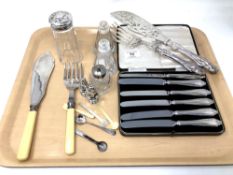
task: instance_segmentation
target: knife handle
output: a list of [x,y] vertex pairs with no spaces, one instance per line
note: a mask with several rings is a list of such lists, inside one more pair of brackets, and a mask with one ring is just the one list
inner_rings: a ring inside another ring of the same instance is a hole
[[31,147],[33,136],[36,121],[36,117],[37,113],[36,111],[30,111],[28,114],[26,123],[24,129],[23,133],[19,147],[17,155],[17,159],[20,161],[24,161],[28,159],[30,153]]
[[185,48],[181,45],[173,41],[169,40],[167,43],[167,45],[171,47],[172,49],[177,51],[181,53],[189,58],[195,62],[201,67],[203,67],[208,70],[208,71],[212,73],[216,73],[218,72],[218,68],[210,62],[207,59],[197,55],[198,54],[196,54]]
[[214,103],[213,100],[212,100],[208,98],[197,98],[197,99],[181,100],[172,100],[170,103],[173,105],[190,105],[205,106],[209,106],[213,104]]
[[190,79],[188,80],[195,79],[202,79],[206,77],[204,75],[190,74],[166,74],[164,75],[166,78],[170,78],[183,79]]
[[204,89],[196,89],[192,90],[182,90],[174,91],[176,90],[170,91],[169,90],[169,95],[183,95],[198,96],[207,96],[211,94],[212,93],[208,90]]
[[223,124],[222,123],[221,121],[214,118],[210,118],[208,119],[204,119],[194,120],[190,120],[178,121],[176,122],[176,126],[180,126],[180,127],[184,126],[188,127],[186,126],[199,127],[218,127]]
[[211,117],[214,116],[218,113],[215,109],[209,108],[200,108],[202,109],[188,110],[180,110],[174,111],[174,115],[178,116],[183,115],[181,116],[185,115],[189,115],[188,116],[192,115],[197,116],[204,116],[209,117],[207,116]]
[[66,131],[65,146],[65,153],[69,155],[71,155],[75,153],[75,109],[73,108],[68,108],[67,111],[66,127]]
[[196,64],[192,62],[186,61],[180,57],[176,56],[178,55],[173,54],[168,50],[161,47],[161,46],[157,46],[159,47],[156,47],[156,51],[160,52],[158,53],[162,55],[163,55],[172,60],[180,64],[186,69],[191,72],[193,72],[200,75],[203,75],[204,73],[203,69]]
[[186,80],[182,81],[174,80],[168,80],[165,82],[169,85],[180,85],[187,86],[198,87],[202,87],[206,85],[206,83],[204,81],[200,80]]

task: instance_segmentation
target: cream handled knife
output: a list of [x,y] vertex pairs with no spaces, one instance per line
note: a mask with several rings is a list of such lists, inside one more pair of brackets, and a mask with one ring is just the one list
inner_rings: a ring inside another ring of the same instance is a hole
[[32,76],[31,98],[30,101],[30,110],[27,116],[27,120],[24,129],[17,155],[17,159],[21,161],[27,160],[29,156],[32,142],[33,138],[33,135],[36,121],[37,111],[42,100],[45,94],[45,93],[49,78],[53,70],[54,66],[54,60],[48,51],[47,53],[42,54],[36,61],[33,69]]

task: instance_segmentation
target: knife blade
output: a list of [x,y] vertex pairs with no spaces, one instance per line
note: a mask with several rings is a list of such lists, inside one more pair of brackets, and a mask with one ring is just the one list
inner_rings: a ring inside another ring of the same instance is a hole
[[120,74],[119,77],[122,78],[168,78],[185,79],[201,79],[205,78],[205,76],[193,74],[163,74],[149,73],[145,74],[141,73],[132,73],[134,74],[127,73],[123,73],[125,74]]
[[121,78],[123,79],[119,79],[119,81],[118,81],[120,85],[163,85],[178,85],[187,86],[198,87],[202,87],[206,85],[206,82],[205,82],[201,80],[169,80],[159,79],[141,78]]
[[162,33],[159,29],[155,28],[152,24],[141,17],[133,13],[126,11],[116,11],[111,13],[112,16],[124,24],[128,24],[127,27],[128,30],[140,36],[142,40],[148,40],[148,38],[152,42],[163,44],[168,46],[174,50],[179,52],[186,56],[192,60],[198,65],[201,67],[203,67],[207,70],[212,73],[217,73],[219,69],[205,58],[201,57],[196,54],[185,48],[180,44],[176,42],[173,41]]
[[198,108],[200,109],[188,110],[179,110],[175,111],[169,110],[154,110],[148,111],[132,112],[121,115],[121,120],[131,120],[150,119],[156,119],[167,118],[167,119],[178,116],[184,116],[185,119],[185,116],[194,116],[198,117],[207,118],[215,116],[218,112],[215,109],[211,108]]
[[125,97],[132,97],[149,96],[161,96],[178,95],[196,96],[207,96],[211,94],[212,93],[208,90],[204,89],[195,89],[191,90],[179,90],[175,91],[175,90],[170,91],[162,90],[146,90],[128,91],[122,91],[120,92],[120,96]]
[[138,129],[153,128],[153,130],[171,129],[170,130],[177,128],[175,127],[199,127],[212,128],[216,128],[222,125],[222,123],[221,121],[214,118],[210,118],[208,119],[189,120],[180,120],[176,121],[172,120],[149,120],[142,120],[128,121],[124,121],[121,123],[121,127],[124,129]]
[[196,98],[196,99],[178,100],[168,100],[164,99],[160,100],[138,100],[124,101],[120,103],[120,107],[124,108],[133,107],[142,107],[163,106],[181,105],[187,105],[204,106],[209,106],[213,104],[214,103],[212,99],[206,98]]
[[54,60],[49,52],[47,52],[38,57],[40,58],[36,60],[32,73],[32,81],[30,97],[30,110],[27,117],[25,126],[23,132],[17,155],[17,159],[21,161],[24,161],[28,159],[30,153],[31,145],[32,143],[34,130],[36,121],[37,111],[42,100],[45,94],[49,78],[53,70],[54,66]]

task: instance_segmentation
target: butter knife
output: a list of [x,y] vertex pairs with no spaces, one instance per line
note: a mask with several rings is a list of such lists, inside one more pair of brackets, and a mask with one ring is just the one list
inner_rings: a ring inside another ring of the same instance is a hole
[[154,42],[159,43],[166,45],[170,47],[174,50],[179,52],[186,56],[195,62],[199,66],[204,68],[209,71],[209,72],[214,73],[218,72],[218,68],[205,58],[198,55],[185,48],[180,44],[171,40],[171,39],[164,35],[161,31],[156,28],[150,23],[144,19],[133,13],[126,11],[116,11],[111,13],[112,16],[124,24],[127,24],[127,28],[132,32],[140,36],[144,40],[145,38],[150,39]]
[[215,109],[211,108],[199,108],[201,109],[185,110],[179,110],[175,111],[169,110],[154,110],[148,111],[132,112],[121,115],[121,120],[131,120],[148,119],[169,119],[176,116],[183,116],[181,117],[188,116],[194,116],[204,118],[210,118],[214,116],[218,113]]
[[213,104],[214,103],[212,99],[206,98],[195,98],[197,99],[180,100],[168,100],[162,99],[164,100],[137,100],[125,101],[120,103],[120,107],[124,108],[135,107],[145,107],[160,106],[164,106],[181,105],[186,105],[203,106],[209,106]]
[[120,92],[120,96],[125,97],[130,97],[147,96],[161,96],[178,95],[196,96],[207,96],[211,94],[212,93],[208,90],[204,89],[195,89],[191,90],[173,90],[169,91],[163,90],[146,90],[126,91],[122,91]]
[[201,128],[199,127],[210,128],[216,128],[222,125],[222,123],[221,121],[214,118],[210,118],[206,119],[190,120],[180,120],[176,121],[168,119],[162,119],[158,120],[154,119],[148,120],[138,120],[128,121],[124,121],[121,123],[121,127],[124,129],[144,129],[149,128],[154,130],[155,131],[161,131],[166,129],[167,132],[171,130],[175,130],[178,126],[179,128],[184,127],[196,127]]
[[206,85],[206,82],[205,82],[201,80],[169,80],[159,79],[141,78],[125,78],[123,79],[119,79],[119,81],[118,81],[120,85],[156,85],[160,86],[169,85],[178,85],[185,86],[198,87],[202,87]]
[[17,159],[21,161],[24,161],[28,159],[30,153],[31,145],[32,143],[34,130],[36,122],[37,111],[42,100],[45,94],[49,78],[53,70],[54,66],[54,60],[50,54],[51,53],[43,53],[36,61],[33,69],[32,76],[31,99],[30,100],[30,110],[28,114],[26,123],[23,132],[17,155]]
[[125,74],[120,74],[119,77],[122,78],[167,78],[184,79],[190,80],[193,79],[202,79],[206,77],[202,75],[190,74],[169,74],[171,73],[167,74],[153,73],[131,73],[133,74],[127,73],[123,73]]

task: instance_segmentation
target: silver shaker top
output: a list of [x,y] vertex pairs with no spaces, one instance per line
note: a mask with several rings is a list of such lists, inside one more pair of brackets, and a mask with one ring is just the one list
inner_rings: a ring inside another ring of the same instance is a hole
[[106,71],[107,73],[105,66],[101,65],[95,65],[92,69],[92,73],[93,77],[97,79],[101,79],[105,77],[106,75]]
[[49,23],[51,24],[51,28],[56,31],[60,31],[67,30],[72,27],[73,23],[72,21],[72,17],[70,13],[65,11],[57,11],[53,13],[49,16]]

